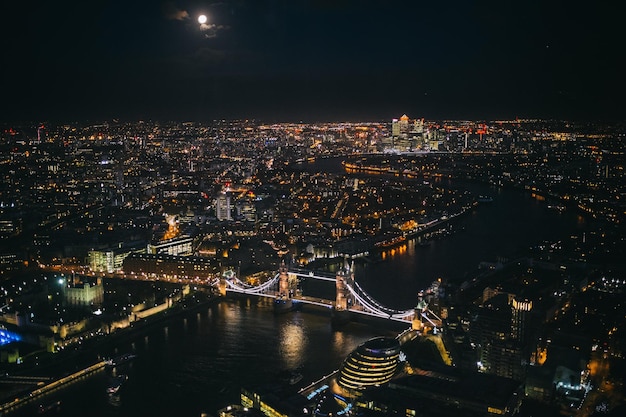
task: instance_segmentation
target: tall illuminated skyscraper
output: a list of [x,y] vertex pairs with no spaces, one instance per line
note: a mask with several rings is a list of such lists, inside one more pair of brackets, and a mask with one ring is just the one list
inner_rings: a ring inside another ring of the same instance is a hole
[[500,293],[487,300],[478,310],[475,319],[471,325],[471,337],[478,348],[479,370],[489,373],[518,380],[523,380],[526,365],[530,356],[529,347],[529,338],[531,322],[532,301],[518,298],[512,294]]
[[401,119],[392,119],[392,137],[398,137],[404,134],[406,135],[409,130],[409,117],[405,114],[399,118]]
[[405,114],[400,118],[399,123],[400,133],[403,134],[407,133],[409,129],[409,117]]
[[525,344],[527,342],[528,334],[528,327],[530,320],[530,316],[532,308],[532,301],[526,300],[518,300],[516,296],[511,303],[511,310],[512,314],[511,319],[511,331],[510,335],[512,340]]
[[392,119],[392,137],[399,137],[400,135],[400,127],[399,120],[397,119]]
[[231,199],[229,193],[222,193],[217,197],[216,202],[216,217],[221,221],[225,220],[229,221],[232,220]]

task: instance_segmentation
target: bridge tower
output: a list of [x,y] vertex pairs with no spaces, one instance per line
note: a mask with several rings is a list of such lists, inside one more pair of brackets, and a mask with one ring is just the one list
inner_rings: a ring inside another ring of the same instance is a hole
[[336,275],[336,291],[335,310],[348,310],[348,291],[347,284],[345,278],[345,273],[343,270],[339,270]]
[[226,278],[223,274],[220,278],[218,286],[218,289],[220,296],[226,296],[226,291],[227,287]]
[[349,266],[346,259],[345,266],[336,273],[336,291],[335,310],[348,310],[353,301],[348,286],[354,282],[354,265]]
[[299,302],[292,297],[297,293],[297,278],[295,274],[290,274],[288,268],[283,260],[280,264],[278,278],[278,294],[274,302],[274,312],[284,312],[291,311],[299,306]]
[[424,334],[432,332],[436,335],[442,326],[442,319],[435,314],[429,307],[428,302],[420,295],[418,298],[418,303],[414,310],[414,314],[412,322],[412,329],[415,330],[420,331]]
[[425,324],[422,319],[423,315],[427,311],[428,305],[425,300],[422,299],[422,297],[419,297],[418,303],[414,310],[414,315],[412,321],[412,329],[416,331],[423,332],[425,329]]
[[289,278],[288,269],[283,259],[279,268],[279,295],[287,298],[291,298],[290,295],[290,291],[291,287]]

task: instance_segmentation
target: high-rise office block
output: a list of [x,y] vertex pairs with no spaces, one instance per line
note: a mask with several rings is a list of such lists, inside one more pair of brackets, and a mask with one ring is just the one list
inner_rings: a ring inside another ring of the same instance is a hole
[[216,200],[216,217],[221,221],[227,220],[228,221],[232,220],[231,199],[229,193],[221,193]]

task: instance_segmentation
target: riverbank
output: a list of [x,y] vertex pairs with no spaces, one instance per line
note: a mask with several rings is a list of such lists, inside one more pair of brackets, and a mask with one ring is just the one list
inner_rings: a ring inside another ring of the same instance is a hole
[[[75,382],[83,381],[105,371],[106,359],[118,347],[171,322],[178,318],[192,316],[199,312],[207,309],[225,299],[219,296],[215,295],[208,299],[194,303],[181,304],[145,319],[138,320],[127,328],[121,329],[96,339],[92,339],[82,344],[76,349],[62,351],[58,353],[48,353],[39,356],[37,364],[26,367],[17,366],[11,369],[6,369],[7,373],[0,394],[0,416],[11,415],[15,413],[21,414],[23,408],[32,408],[46,403],[45,398],[69,387]],[[27,380],[28,384],[22,382],[11,384],[12,380]],[[54,399],[59,396],[55,394]]]
[[[463,217],[480,205],[476,202],[471,205],[464,207],[460,212],[446,215],[423,224],[414,229],[402,232],[402,239],[388,245],[372,245],[366,253],[367,255],[351,257],[356,263],[365,263],[378,262],[384,260],[382,255],[386,252],[397,248],[407,244],[408,241],[413,240],[417,241],[420,246],[429,246],[432,240],[440,238],[444,238],[464,229],[461,227],[453,228]],[[331,266],[342,265],[346,261],[343,256],[329,258],[319,258],[312,261],[307,264],[307,268],[312,269],[326,269]]]
[[[42,385],[38,384],[36,388],[32,390],[28,390],[13,399],[0,404],[0,417],[15,411],[22,407],[39,400],[43,397],[70,384],[84,379],[89,377],[93,374],[103,371],[107,362],[103,361],[98,362],[79,370],[71,374]],[[5,399],[0,399],[1,402]]]
[[[78,345],[55,353],[47,352],[42,352],[37,355],[36,362],[3,367],[3,371],[8,375],[33,378],[34,377],[48,378],[52,380],[59,380],[83,369],[88,368],[108,356],[108,351],[120,344],[167,322],[208,308],[223,299],[215,294],[204,300],[189,300],[185,303],[178,304],[157,314],[132,322],[130,326],[117,329],[111,333],[88,339]],[[13,395],[16,390],[3,390],[9,395]],[[0,401],[5,401],[9,399],[0,395]]]

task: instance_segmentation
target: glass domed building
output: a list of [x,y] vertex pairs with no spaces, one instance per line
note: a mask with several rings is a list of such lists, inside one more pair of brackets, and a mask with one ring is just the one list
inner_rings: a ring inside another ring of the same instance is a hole
[[351,390],[359,390],[367,387],[385,384],[389,382],[395,373],[399,363],[400,345],[398,340],[392,338],[378,337],[370,340],[362,344],[347,357],[340,369],[340,373],[337,382],[343,388]]

